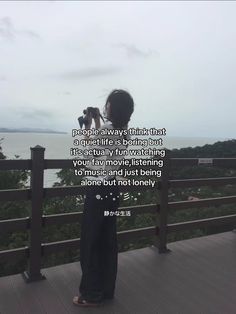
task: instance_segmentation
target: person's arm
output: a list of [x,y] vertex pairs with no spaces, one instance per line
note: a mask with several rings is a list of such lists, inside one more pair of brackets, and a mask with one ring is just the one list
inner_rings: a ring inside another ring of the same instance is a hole
[[[92,121],[92,117],[90,113],[88,114],[87,115],[87,123],[85,125],[85,129],[88,130],[91,128]],[[86,133],[84,136],[84,139],[89,140],[89,137]]]
[[[100,113],[98,108],[98,113],[96,117],[94,119],[95,125],[95,129],[99,129],[103,128],[103,126],[101,127],[100,117]],[[88,150],[99,149],[105,149],[99,145],[92,145],[88,143],[86,146],[87,151]],[[85,135],[84,138],[87,140],[93,140],[100,139],[101,137],[101,135],[99,134],[90,136]],[[92,116],[91,114],[88,118],[88,122],[85,126],[85,128],[86,130],[91,129],[92,121]],[[99,157],[92,155],[87,155],[86,158],[87,160],[91,160],[94,158],[99,158]]]
[[[95,129],[99,129],[101,128],[100,117],[100,113],[98,107],[97,109],[97,115],[94,119],[95,125]],[[91,129],[92,122],[92,118],[93,119],[91,114],[89,114],[88,117],[88,122],[85,126],[85,128],[86,130]],[[85,135],[85,138],[88,139],[89,139],[89,136]]]
[[95,119],[94,117],[95,125],[95,129],[100,129],[101,127],[100,118],[99,114]]
[[[100,128],[101,130],[100,113],[100,112],[98,108],[97,109],[97,114],[93,119],[92,114],[89,114],[87,118],[88,118],[88,122],[85,126],[86,131],[87,130],[91,129],[92,121],[94,118],[95,125],[95,129],[99,130]],[[98,135],[88,136],[89,135],[84,135],[84,137],[86,140],[95,139],[99,139],[101,137],[99,133]],[[92,149],[96,147],[95,146],[93,146],[88,143],[87,147],[88,149]],[[99,149],[98,148],[98,147],[95,148]]]

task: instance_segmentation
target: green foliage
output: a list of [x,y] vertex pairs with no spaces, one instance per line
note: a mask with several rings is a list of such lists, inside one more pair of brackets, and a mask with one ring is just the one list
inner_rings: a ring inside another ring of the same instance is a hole
[[2,137],[0,140],[0,159],[6,159],[6,157],[2,152],[2,147],[1,146],[3,139]]
[[7,171],[0,171],[0,190],[7,189],[13,189],[24,188],[28,179],[28,171],[9,170]]
[[[215,177],[232,176],[232,174],[233,174],[231,169],[226,170],[221,168],[216,167],[204,166],[198,165],[200,166],[191,166],[193,167],[187,166],[182,167],[184,168],[176,167],[172,167],[170,174],[171,179],[183,179],[202,178],[211,178]],[[234,170],[235,175],[236,174],[236,170]]]
[[[26,201],[9,201],[5,202],[0,202],[0,220],[19,218],[29,216],[30,212],[30,203]],[[11,189],[20,189],[25,188],[28,180],[29,172],[27,171],[0,171],[0,190]],[[28,232],[15,232],[1,235],[0,236],[0,250],[4,250],[16,248],[21,247],[28,245]],[[15,261],[9,262],[8,263],[0,262],[0,276],[10,274],[21,272],[26,266],[26,259],[23,259],[16,264]],[[0,159],[6,159],[6,156],[2,152],[0,146]],[[20,158],[17,155],[16,158]]]
[[203,146],[198,146],[193,148],[191,147],[184,148],[171,150],[171,157],[174,158],[226,158],[235,157],[236,155],[236,139],[231,139],[233,140],[223,141],[219,141],[213,144],[207,144]]
[[57,175],[60,180],[60,182],[59,183],[55,183],[54,186],[67,186],[76,185],[80,185],[82,178],[81,176],[77,176],[74,174],[74,170],[70,169],[63,169],[58,172],[57,171]]

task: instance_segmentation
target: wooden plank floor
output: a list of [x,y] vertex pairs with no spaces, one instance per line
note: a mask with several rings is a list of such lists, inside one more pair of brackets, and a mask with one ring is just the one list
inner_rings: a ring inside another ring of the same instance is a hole
[[107,302],[99,308],[81,308],[72,304],[72,297],[78,293],[78,288],[81,276],[81,271],[79,262],[43,269],[42,272],[48,279],[37,282],[26,284],[20,274],[8,276],[0,278],[0,314],[72,314],[76,313],[131,314],[236,314],[236,232],[226,232],[221,234],[175,242],[168,245],[171,250],[169,254],[159,254],[155,247],[151,247],[120,253],[118,257],[118,270],[115,299]]

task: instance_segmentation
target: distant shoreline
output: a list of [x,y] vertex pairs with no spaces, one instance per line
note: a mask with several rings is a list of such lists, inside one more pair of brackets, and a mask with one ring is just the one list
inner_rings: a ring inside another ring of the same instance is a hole
[[14,129],[0,128],[0,133],[33,133],[50,134],[69,134],[66,132],[60,131],[46,130],[41,129],[43,130],[38,129],[40,130],[28,129]]

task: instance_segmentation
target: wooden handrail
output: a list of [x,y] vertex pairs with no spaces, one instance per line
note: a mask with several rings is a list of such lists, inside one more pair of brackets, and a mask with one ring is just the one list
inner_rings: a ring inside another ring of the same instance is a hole
[[195,179],[175,180],[169,180],[169,187],[172,188],[188,187],[209,186],[216,186],[223,185],[236,184],[236,177],[219,177],[217,178],[211,178]]
[[171,232],[175,232],[179,231],[188,230],[194,228],[198,228],[212,226],[232,225],[233,227],[236,223],[236,214],[232,215],[230,215],[217,217],[209,218],[198,220],[184,222],[178,223],[168,224],[167,227],[169,233]]
[[191,201],[183,201],[173,202],[169,202],[169,209],[175,210],[179,210],[197,207],[206,207],[218,205],[227,204],[236,203],[236,196],[221,196],[223,197],[213,198],[209,198]]
[[25,218],[12,219],[4,220],[0,220],[0,234],[4,234],[8,232],[19,231],[24,231],[30,228],[30,217],[23,217]]
[[207,160],[211,159],[212,161],[211,166],[222,167],[236,167],[236,158],[171,158],[171,166],[197,166],[199,165],[199,161],[204,159]]

